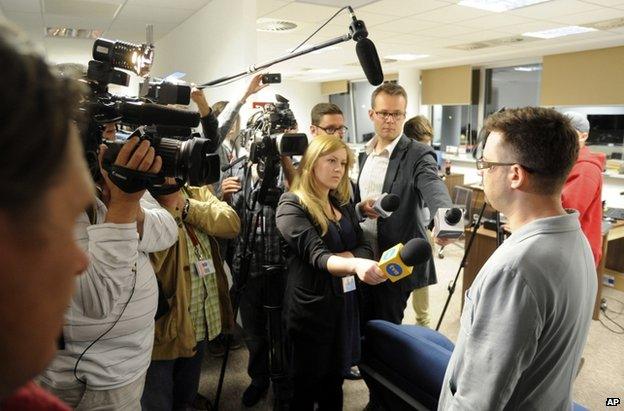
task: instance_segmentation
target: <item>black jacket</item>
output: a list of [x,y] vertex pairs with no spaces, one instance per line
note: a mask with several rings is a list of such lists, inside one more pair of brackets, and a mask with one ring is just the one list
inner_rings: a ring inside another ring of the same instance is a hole
[[[404,243],[415,237],[427,239],[426,228],[421,220],[423,204],[427,203],[432,219],[438,208],[451,207],[452,203],[446,186],[438,175],[436,156],[432,148],[402,135],[391,155],[383,186],[382,193],[392,193],[400,196],[400,206],[389,218],[377,219],[377,236],[380,253],[399,243]],[[428,262],[415,267],[412,275],[400,280],[396,283],[402,290],[407,291],[437,283],[433,256]],[[363,156],[360,160],[360,170],[362,170],[367,156]],[[356,192],[356,202],[361,201],[359,186]]]
[[[276,218],[277,228],[288,245],[289,250],[287,258],[288,266],[287,283],[284,298],[283,316],[289,335],[321,342],[329,342],[333,340],[343,307],[344,295],[338,285],[340,280],[327,271],[327,260],[333,255],[321,237],[319,228],[315,226],[297,196],[292,193],[284,193],[281,198],[277,209]],[[373,252],[369,244],[365,239],[356,217],[352,202],[342,207],[334,202],[342,214],[348,217],[356,232],[357,246],[351,252],[356,258],[373,258]]]

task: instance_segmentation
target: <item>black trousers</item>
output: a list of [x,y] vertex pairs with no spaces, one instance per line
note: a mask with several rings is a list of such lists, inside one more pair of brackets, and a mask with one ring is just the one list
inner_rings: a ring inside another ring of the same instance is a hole
[[244,333],[245,343],[249,351],[248,373],[254,385],[265,386],[269,384],[269,358],[268,325],[266,312],[264,308],[264,280],[263,276],[253,277],[249,276],[241,295],[239,306]]
[[337,331],[333,342],[321,343],[305,338],[290,337],[292,382],[294,387],[293,397],[291,403],[291,409],[299,411],[314,411],[314,404],[318,403],[318,411],[333,411],[342,410],[343,402],[343,389],[342,350],[339,333]]
[[401,324],[406,306],[412,290],[403,291],[398,283],[393,283],[389,280],[374,286],[363,283],[358,283],[358,293],[360,310],[361,332],[364,333],[365,325],[369,320],[379,319],[391,322],[395,324]]
[[152,361],[147,371],[145,385],[141,401],[142,409],[148,411],[156,411],[185,410],[192,405],[198,390],[202,362],[204,355],[206,342],[202,341],[197,344],[195,356],[188,358],[179,358],[174,360]]

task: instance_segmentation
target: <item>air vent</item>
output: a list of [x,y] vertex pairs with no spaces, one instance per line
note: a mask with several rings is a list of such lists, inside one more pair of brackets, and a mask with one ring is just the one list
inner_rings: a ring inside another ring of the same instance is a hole
[[624,18],[615,18],[617,19],[603,20],[605,21],[596,22],[589,24],[583,24],[584,27],[588,27],[593,28],[600,30],[610,30],[618,28],[624,27]]
[[475,50],[494,47],[506,45],[511,45],[521,43],[529,42],[537,40],[536,38],[525,37],[521,36],[512,36],[508,37],[477,42],[457,45],[447,47],[447,48],[466,51]]
[[274,33],[278,33],[291,32],[297,30],[298,26],[296,23],[290,21],[280,20],[265,18],[261,18],[257,20],[257,31]]
[[65,38],[88,39],[95,39],[102,36],[103,30],[81,29],[62,27],[46,27],[46,37],[57,38]]

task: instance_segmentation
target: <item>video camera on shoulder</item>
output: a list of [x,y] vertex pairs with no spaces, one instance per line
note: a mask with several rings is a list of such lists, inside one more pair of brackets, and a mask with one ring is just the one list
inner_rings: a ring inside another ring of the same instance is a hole
[[[148,77],[153,62],[154,54],[152,43],[136,44],[99,38],[93,44],[93,60],[88,64],[87,80],[91,88],[91,97],[83,103],[82,110],[88,114],[89,124],[83,138],[86,156],[93,177],[97,182],[101,177],[97,154],[100,144],[105,143],[108,147],[102,166],[109,174],[113,182],[126,192],[134,192],[147,188],[156,195],[174,192],[187,182],[192,185],[200,186],[220,181],[219,155],[210,152],[206,139],[193,137],[192,128],[197,127],[200,121],[199,113],[165,106],[165,104],[179,104],[188,105],[190,101],[190,86],[161,81],[151,82]],[[162,158],[162,168],[158,174],[145,173],[113,165],[124,141],[103,141],[102,130],[107,123],[120,123],[124,126],[136,129],[132,135],[137,135],[143,140],[149,140],[156,153]],[[108,90],[109,83],[128,87],[130,74],[119,69],[130,71],[145,78],[141,91],[141,97],[134,98],[112,95]],[[165,177],[174,177],[178,183],[174,186],[164,186]]]

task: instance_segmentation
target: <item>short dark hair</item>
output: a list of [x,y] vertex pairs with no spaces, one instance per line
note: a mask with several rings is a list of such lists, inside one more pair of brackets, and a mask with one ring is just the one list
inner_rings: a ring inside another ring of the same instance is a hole
[[542,195],[552,195],[559,191],[565,182],[570,171],[577,159],[579,150],[579,144],[576,132],[571,125],[569,119],[562,114],[553,109],[536,107],[526,107],[506,110],[492,115],[486,120],[485,127],[487,132],[497,131],[502,134],[504,144],[509,147],[513,155],[512,161],[517,161],[531,172],[535,192]]
[[336,104],[330,103],[318,103],[312,108],[311,113],[311,124],[317,126],[321,123],[321,118],[325,115],[330,115],[334,114],[343,115],[342,111]]
[[414,117],[410,119],[404,124],[403,129],[404,134],[408,137],[420,142],[425,142],[426,139],[433,140],[433,132],[431,124],[427,118],[423,116],[419,115]]
[[402,96],[405,100],[407,104],[407,94],[404,88],[396,83],[392,82],[385,82],[374,90],[371,97],[371,108],[374,108],[375,100],[380,93],[384,93],[393,96]]
[[82,96],[76,79],[62,77],[50,68],[22,33],[6,23],[0,23],[0,77],[3,83],[0,93],[0,178],[0,210],[16,216],[23,216],[37,210],[46,190],[54,183],[65,161],[69,138],[69,122],[77,117],[77,102]]

